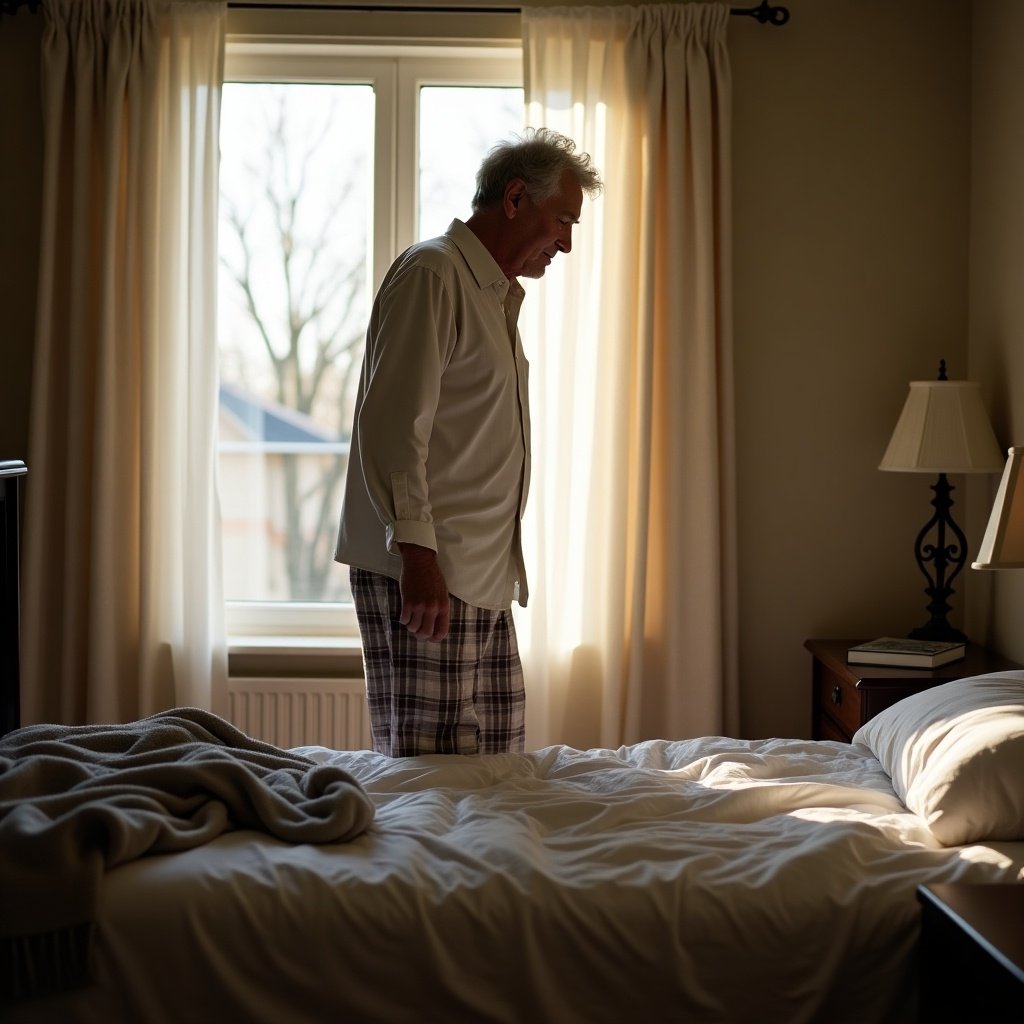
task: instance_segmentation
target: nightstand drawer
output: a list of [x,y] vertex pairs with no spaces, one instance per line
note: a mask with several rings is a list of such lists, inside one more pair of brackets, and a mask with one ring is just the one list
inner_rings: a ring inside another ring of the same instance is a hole
[[815,738],[817,739],[847,743],[851,743],[851,735],[834,722],[827,714],[821,714],[817,719],[814,726]]
[[831,718],[841,726],[849,736],[853,735],[861,725],[861,708],[860,695],[852,681],[839,675],[823,664],[819,669],[817,681],[817,704],[824,714]]

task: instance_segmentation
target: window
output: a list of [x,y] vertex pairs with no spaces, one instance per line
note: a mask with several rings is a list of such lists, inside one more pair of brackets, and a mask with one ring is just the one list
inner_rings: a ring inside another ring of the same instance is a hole
[[468,217],[477,165],[491,143],[522,128],[521,60],[517,51],[489,50],[485,57],[467,47],[388,50],[325,45],[276,47],[265,43],[229,46],[222,109],[219,316],[220,389],[219,458],[225,591],[229,634],[324,635],[356,632],[346,570],[333,561],[365,327],[375,288],[398,253],[414,241],[442,232],[453,217]]

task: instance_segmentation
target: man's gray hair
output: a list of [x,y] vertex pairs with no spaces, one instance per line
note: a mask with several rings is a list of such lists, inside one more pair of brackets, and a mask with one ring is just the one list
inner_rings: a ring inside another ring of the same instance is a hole
[[542,202],[558,193],[564,171],[571,171],[582,189],[589,197],[601,192],[603,184],[589,154],[576,152],[575,142],[565,136],[546,128],[527,128],[520,135],[494,145],[484,159],[476,175],[476,191],[471,205],[474,211],[501,202],[507,183],[514,178],[522,178],[533,202]]

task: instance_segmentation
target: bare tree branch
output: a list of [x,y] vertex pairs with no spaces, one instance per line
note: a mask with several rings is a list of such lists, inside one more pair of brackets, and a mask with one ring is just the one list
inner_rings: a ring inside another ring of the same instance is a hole
[[[328,112],[300,139],[294,138],[297,121],[282,87],[276,102],[264,105],[262,158],[243,163],[243,172],[255,188],[258,207],[244,211],[230,201],[223,204],[223,221],[239,252],[223,261],[272,368],[276,402],[311,417],[315,414],[338,437],[346,435],[345,417],[359,364],[358,351],[362,343],[366,270],[361,256],[366,243],[353,247],[350,228],[347,234],[347,251],[339,248],[343,219],[351,220],[361,192],[356,189],[362,162],[342,168],[329,195],[312,185],[314,163],[333,128],[334,110]],[[330,455],[312,483],[298,465],[299,456],[280,456],[285,516],[285,563],[292,595],[314,600],[324,592],[333,564],[333,545],[326,543],[337,510],[346,462],[344,456]],[[258,251],[250,225],[257,217],[273,226],[274,251]],[[280,291],[262,284],[271,269]]]

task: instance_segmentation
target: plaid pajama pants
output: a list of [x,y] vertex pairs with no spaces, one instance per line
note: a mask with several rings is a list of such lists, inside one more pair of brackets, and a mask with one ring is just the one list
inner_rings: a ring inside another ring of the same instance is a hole
[[487,754],[525,750],[525,693],[512,612],[480,609],[451,596],[451,622],[448,636],[438,644],[418,640],[400,623],[401,601],[399,583],[389,577],[351,567],[350,581],[362,642],[368,704],[374,751],[395,757],[423,754]]

